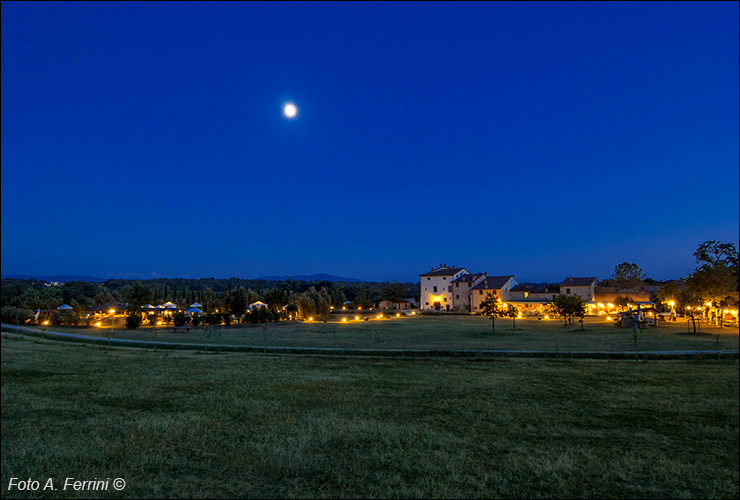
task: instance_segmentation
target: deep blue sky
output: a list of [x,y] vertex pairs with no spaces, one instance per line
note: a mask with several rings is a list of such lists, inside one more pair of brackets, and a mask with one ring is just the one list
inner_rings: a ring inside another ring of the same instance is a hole
[[[514,274],[522,281],[558,281],[569,275],[609,276],[620,261],[635,261],[654,279],[684,276],[694,268],[693,251],[707,238],[738,243],[738,3],[479,3],[463,4],[45,3],[2,3],[2,273],[120,276],[249,277],[323,272],[371,280],[414,280],[432,266],[445,262],[492,274]],[[300,115],[290,122],[280,114],[283,102],[295,101]]]

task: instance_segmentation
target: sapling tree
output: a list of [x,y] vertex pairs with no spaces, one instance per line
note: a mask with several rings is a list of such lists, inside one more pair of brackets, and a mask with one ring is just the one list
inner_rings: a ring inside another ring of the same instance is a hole
[[486,297],[481,303],[481,313],[486,316],[490,317],[492,321],[492,333],[495,333],[495,321],[496,317],[502,317],[504,312],[499,303],[494,292],[493,294],[487,293]]

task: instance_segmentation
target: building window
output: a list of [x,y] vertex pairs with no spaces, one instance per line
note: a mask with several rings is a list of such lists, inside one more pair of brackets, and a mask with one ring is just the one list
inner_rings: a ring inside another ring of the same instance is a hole
[[430,280],[430,277],[428,277],[427,280]]
[[479,295],[483,295],[483,290],[479,290]]
[[447,301],[446,297],[442,300],[444,300],[445,303]]
[[433,289],[433,293],[437,293],[437,286],[434,286]]
[[566,288],[566,294],[571,294],[571,290],[570,288]]
[[443,277],[443,280],[446,280],[446,277]]
[[468,287],[470,288],[471,287],[471,283],[468,283]]
[[455,283],[455,286],[456,288],[459,287],[459,283]]
[[429,305],[429,302],[424,303],[427,305]]
[[456,296],[456,299],[459,299],[460,297],[458,293]]

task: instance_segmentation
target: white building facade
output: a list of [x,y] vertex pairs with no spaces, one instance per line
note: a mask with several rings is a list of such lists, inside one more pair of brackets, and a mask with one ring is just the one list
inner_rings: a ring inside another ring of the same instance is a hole
[[420,310],[454,311],[454,304],[453,281],[464,275],[471,274],[464,268],[457,268],[453,266],[440,265],[438,268],[433,268],[428,272],[420,275]]

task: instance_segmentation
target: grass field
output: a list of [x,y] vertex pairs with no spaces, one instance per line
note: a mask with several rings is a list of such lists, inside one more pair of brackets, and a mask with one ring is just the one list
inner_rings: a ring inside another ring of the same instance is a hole
[[[2,497],[423,497],[699,497],[738,498],[738,361],[621,361],[514,359],[476,361],[445,358],[396,359],[129,350],[2,336]],[[7,492],[9,477],[62,480],[124,477],[128,487],[122,492]]]
[[[246,345],[250,346],[315,347],[448,350],[459,349],[506,349],[564,351],[630,351],[634,349],[633,330],[617,327],[601,318],[586,318],[583,332],[578,324],[565,326],[558,320],[517,320],[515,330],[510,319],[496,320],[496,334],[491,334],[491,321],[484,318],[463,315],[459,316],[422,316],[354,321],[350,315],[347,323],[338,322],[339,317],[330,322],[289,322],[258,325],[246,325],[217,328],[211,333],[209,327],[195,328],[186,333],[174,333],[173,328],[144,328],[137,330],[114,329],[112,338],[193,343]],[[702,324],[702,335],[688,335],[685,321],[646,329],[638,335],[638,350],[691,349],[739,349],[738,328],[719,328]],[[53,327],[52,330],[107,337],[110,328],[75,328]],[[385,343],[377,342],[374,331]]]

